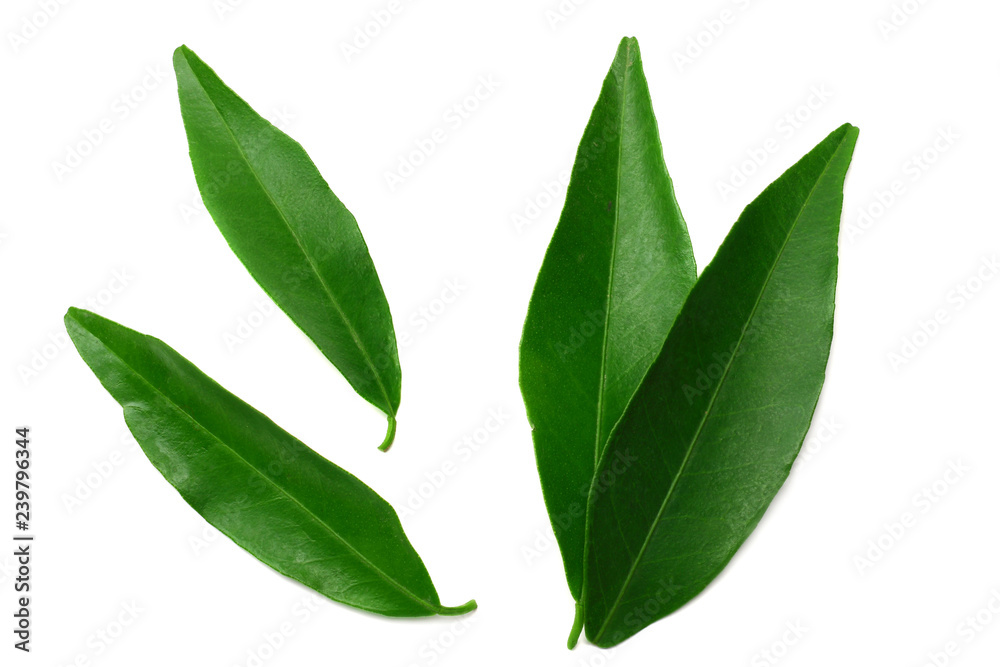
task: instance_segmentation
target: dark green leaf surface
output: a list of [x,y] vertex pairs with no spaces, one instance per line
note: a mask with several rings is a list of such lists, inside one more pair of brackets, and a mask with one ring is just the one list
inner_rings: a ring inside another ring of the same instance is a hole
[[400,398],[401,376],[392,319],[382,287],[356,220],[331,190],[301,146],[256,113],[187,47],[177,48],[173,57],[181,108],[193,168],[203,200],[230,247],[261,287],[339,370],[359,394],[389,416],[389,431],[382,449],[391,445]]
[[623,39],[578,148],[566,202],[534,288],[520,346],[520,384],[533,434],[537,462],[546,504],[563,557],[568,582],[575,600],[580,598],[583,575],[587,494],[598,458],[610,432],[660,348],[696,276],[691,244],[666,168],[636,39]]
[[358,479],[320,456],[246,403],[235,397],[158,339],[134,331],[89,312],[73,308],[66,314],[65,325],[78,351],[107,390],[122,405],[128,426],[152,463],[201,516],[268,566],[341,603],[387,616],[421,616],[464,613],[475,608],[474,601],[457,608],[443,607],[424,565],[408,541],[392,507]]
[[834,132],[747,207],[689,295],[661,351],[611,436],[592,489],[584,601],[586,636],[598,646],[613,646],[688,602],[715,578],[752,531],[788,475],[806,433],[823,384],[832,335],[839,227],[844,181],[859,131],[847,124]]

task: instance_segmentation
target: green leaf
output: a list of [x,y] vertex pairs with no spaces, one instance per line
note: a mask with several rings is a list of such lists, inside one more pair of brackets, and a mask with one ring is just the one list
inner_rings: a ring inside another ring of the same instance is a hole
[[533,432],[536,457],[546,505],[563,557],[568,584],[575,600],[580,598],[583,576],[587,493],[606,439],[660,348],[696,276],[691,244],[666,168],[636,39],[623,39],[580,143],[560,221],[547,251],[531,299],[520,347],[520,385]]
[[320,456],[253,408],[230,393],[161,341],[134,331],[89,312],[71,308],[65,318],[66,327],[80,355],[123,409],[128,427],[152,463],[198,513],[236,543],[269,566],[332,599],[357,608],[389,616],[455,615],[475,609],[475,601],[457,608],[443,607],[424,565],[408,541],[391,506],[357,478]]
[[180,104],[195,176],[206,207],[235,254],[262,288],[342,373],[358,394],[389,416],[389,430],[381,449],[387,450],[392,443],[401,390],[401,375],[391,315],[382,287],[355,218],[334,194],[302,147],[259,115],[219,79],[217,75],[188,48],[182,45],[173,54]]
[[592,487],[584,602],[586,635],[596,646],[611,647],[690,601],[717,576],[752,531],[785,480],[804,439],[823,384],[832,337],[837,266],[837,247],[845,178],[859,131],[847,124],[831,134],[747,207],[688,297],[660,353],[611,436]]

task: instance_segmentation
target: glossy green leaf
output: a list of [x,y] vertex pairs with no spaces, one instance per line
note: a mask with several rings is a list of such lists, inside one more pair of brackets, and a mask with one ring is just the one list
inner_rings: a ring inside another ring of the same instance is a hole
[[844,182],[859,131],[850,124],[839,128],[748,205],[688,297],[662,349],[611,436],[591,490],[590,526],[584,596],[586,635],[593,644],[613,646],[692,599],[717,576],[752,531],[785,480],[804,439],[823,384],[832,337],[838,241]]
[[158,339],[138,333],[92,313],[73,308],[66,314],[65,325],[79,353],[122,408],[129,428],[152,463],[198,513],[219,530],[264,563],[332,599],[354,607],[389,616],[455,615],[475,609],[474,601],[460,607],[443,607],[420,557],[411,546],[392,507],[358,479],[320,456],[246,403],[235,397]]
[[301,146],[254,111],[187,47],[177,48],[174,59],[181,109],[195,176],[205,204],[230,247],[261,287],[337,368],[360,395],[389,416],[389,430],[381,449],[391,446],[400,399],[401,376],[391,314],[377,274],[355,218],[337,198]]
[[587,495],[596,464],[608,436],[659,350],[696,276],[691,244],[666,168],[636,39],[623,39],[580,143],[567,194],[566,202],[534,288],[520,346],[520,384],[532,429],[537,463],[546,505],[563,557],[568,583],[575,600],[582,591]]

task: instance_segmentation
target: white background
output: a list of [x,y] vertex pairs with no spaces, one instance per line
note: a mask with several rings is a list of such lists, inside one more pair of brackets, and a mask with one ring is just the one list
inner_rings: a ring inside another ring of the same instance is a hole
[[[767,649],[784,665],[922,665],[954,640],[957,654],[937,664],[994,666],[1000,651],[1000,616],[985,610],[979,632],[966,623],[1000,593],[998,524],[997,343],[1000,282],[985,265],[1000,249],[995,197],[998,172],[996,2],[915,2],[887,35],[892,1],[591,2],[543,3],[404,0],[388,25],[350,60],[342,49],[389,0],[335,2],[175,0],[171,2],[6,0],[0,20],[4,123],[0,260],[3,324],[2,474],[12,475],[14,427],[29,424],[34,435],[34,652],[12,650],[11,548],[1,547],[3,665],[498,665],[768,665]],[[573,610],[543,505],[517,382],[517,344],[530,292],[565,193],[547,197],[545,187],[568,168],[621,36],[638,36],[667,159],[702,268],[747,202],[843,121],[862,130],[846,191],[836,329],[828,379],[804,456],[756,532],[718,580],[691,604],[612,651],[564,648]],[[63,338],[62,314],[89,301],[102,314],[166,341],[213,377],[320,452],[356,474],[402,511],[424,491],[423,505],[402,519],[447,605],[477,598],[481,609],[463,619],[387,620],[323,601],[305,618],[310,592],[211,532],[129,441],[119,409]],[[186,42],[245,99],[303,143],[333,188],[358,217],[401,334],[413,337],[401,350],[403,397],[395,448],[380,454],[385,419],[359,397],[283,314],[252,316],[263,294],[229,250],[197,198],[170,65],[171,52]],[[391,191],[384,176],[439,126],[448,138],[402,185]],[[457,126],[444,116],[491,75],[500,86]],[[772,155],[725,198],[718,188],[772,137]],[[7,545],[14,499],[3,491],[0,534]],[[419,487],[448,461],[458,470],[438,488]],[[482,438],[491,409],[505,415],[502,429]],[[225,341],[249,320],[258,325],[235,347]],[[879,210],[879,195],[899,180],[894,202]],[[67,173],[59,173],[71,150],[88,153]],[[931,337],[919,332],[935,312],[943,317]],[[478,436],[483,445],[470,456],[460,442]],[[274,652],[265,637],[291,629]],[[451,304],[438,301],[450,283],[459,285]],[[888,533],[909,512],[915,525]],[[899,364],[905,340],[920,346]],[[861,209],[873,210],[871,224],[858,226]],[[952,463],[968,470],[943,482]],[[913,168],[925,150],[934,163]]]

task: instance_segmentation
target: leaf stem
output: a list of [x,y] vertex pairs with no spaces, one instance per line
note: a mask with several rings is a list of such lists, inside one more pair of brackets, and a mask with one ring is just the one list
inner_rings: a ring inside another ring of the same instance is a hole
[[388,415],[388,430],[383,442],[378,449],[383,452],[387,452],[393,444],[397,423],[395,417],[392,415]]
[[584,609],[583,602],[581,601],[576,603],[575,608],[575,613],[574,622],[567,643],[567,648],[571,650],[574,649],[577,644],[583,628],[584,622]]
[[437,612],[439,615],[446,616],[456,616],[468,613],[478,608],[476,601],[474,599],[462,605],[454,607],[440,607]]

